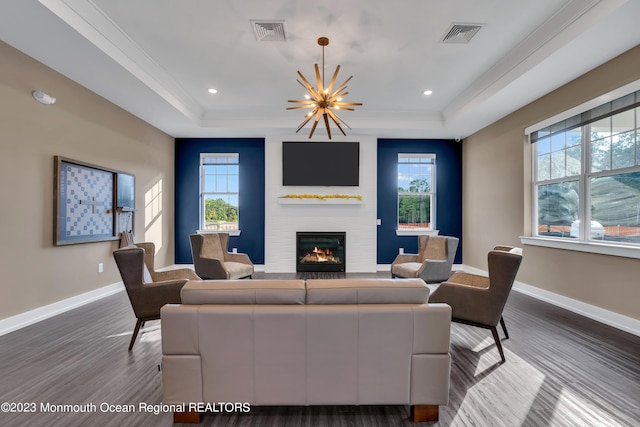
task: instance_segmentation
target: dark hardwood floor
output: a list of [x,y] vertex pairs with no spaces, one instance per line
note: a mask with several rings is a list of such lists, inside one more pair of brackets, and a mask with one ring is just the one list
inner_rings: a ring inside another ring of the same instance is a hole
[[[409,420],[408,408],[403,406],[327,407],[254,407],[249,414],[207,414],[202,419],[201,426],[401,426],[424,425],[449,426],[638,426],[640,418],[640,338],[623,332],[513,291],[506,308],[504,318],[511,338],[503,341],[507,362],[501,365],[490,331],[453,323],[451,345],[452,361],[450,403],[440,409],[440,422],[415,424]],[[0,426],[170,426],[173,416],[169,413],[152,414],[139,411],[139,404],[158,405],[161,401],[161,375],[157,367],[161,360],[159,322],[149,322],[142,331],[132,352],[126,351],[135,320],[126,295],[122,292],[15,332],[0,337],[0,402],[12,402],[19,405],[36,403],[36,413],[0,412]],[[96,404],[96,411],[87,413],[41,412],[41,404]],[[135,412],[100,412],[101,403],[112,405],[135,405]],[[273,275],[257,273],[255,278],[295,278],[295,274]],[[347,275],[351,277],[389,277],[388,273]],[[335,277],[336,274],[305,273],[303,277]]]

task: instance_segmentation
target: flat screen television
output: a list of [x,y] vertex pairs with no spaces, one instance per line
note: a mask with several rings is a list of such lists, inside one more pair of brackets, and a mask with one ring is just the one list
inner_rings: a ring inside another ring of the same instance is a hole
[[359,186],[359,142],[283,142],[283,186]]

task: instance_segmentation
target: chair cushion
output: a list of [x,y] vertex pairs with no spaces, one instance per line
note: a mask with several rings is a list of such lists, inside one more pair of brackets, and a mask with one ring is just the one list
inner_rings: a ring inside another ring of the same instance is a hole
[[209,234],[203,234],[203,241],[200,253],[200,257],[204,258],[217,259],[224,260],[224,251],[226,251],[226,247],[223,251],[219,235],[216,233],[211,233]]
[[308,279],[306,283],[307,293],[306,304],[423,304],[428,301],[429,289],[421,279]]
[[184,286],[181,291],[182,304],[194,305],[207,304],[305,304],[305,284],[303,280],[190,280]]
[[401,263],[392,265],[391,269],[391,273],[396,276],[408,278],[413,278],[417,277],[419,269],[421,268],[423,264],[418,262],[409,262],[407,263]]
[[230,275],[229,279],[238,279],[250,276],[253,274],[254,270],[253,265],[243,263],[235,262],[227,261],[229,262],[224,262],[224,267]]

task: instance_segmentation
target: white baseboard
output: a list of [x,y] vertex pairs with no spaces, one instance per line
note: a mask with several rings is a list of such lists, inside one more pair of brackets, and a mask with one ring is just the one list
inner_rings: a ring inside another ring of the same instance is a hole
[[[517,281],[513,284],[513,290],[578,314],[640,337],[640,320],[625,316],[615,312],[558,294]],[[465,265],[461,268],[466,272],[476,274],[487,275],[486,271]]]
[[13,316],[4,319],[0,319],[0,336],[7,334],[14,331],[44,320],[73,309],[124,290],[124,286],[122,282],[112,284],[69,298]]

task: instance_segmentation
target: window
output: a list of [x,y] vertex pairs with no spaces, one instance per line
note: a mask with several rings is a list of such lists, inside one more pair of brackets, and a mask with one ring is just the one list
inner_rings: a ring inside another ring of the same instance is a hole
[[535,235],[589,242],[640,244],[640,90],[531,133],[534,162],[533,192],[535,209],[534,230]]
[[238,230],[239,218],[239,153],[221,153],[219,154],[201,154],[201,215],[201,230]]
[[431,230],[435,228],[434,208],[435,180],[435,154],[398,154],[398,168],[397,172],[398,190],[398,230]]

